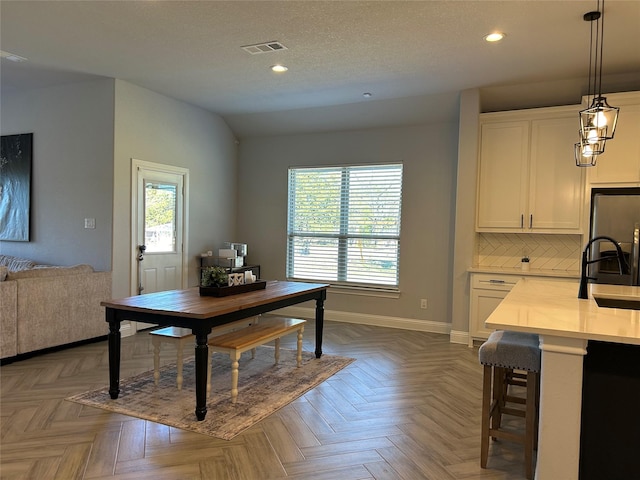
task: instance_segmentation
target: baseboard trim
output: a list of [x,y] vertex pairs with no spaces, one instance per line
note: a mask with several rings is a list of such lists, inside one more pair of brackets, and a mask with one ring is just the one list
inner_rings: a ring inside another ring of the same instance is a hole
[[[445,323],[426,320],[420,320],[397,317],[374,315],[339,311],[325,310],[324,316],[325,320],[349,323],[370,325],[384,327],[443,334],[448,335],[450,331],[450,325]],[[286,316],[306,318],[311,319],[315,317],[315,308],[293,307],[286,307],[277,311],[278,313]]]
[[463,344],[469,345],[469,333],[465,331],[459,331],[451,330],[450,333],[450,343]]
[[0,360],[0,365],[4,365],[38,356],[71,348],[84,345],[101,342],[107,340],[107,335],[91,338],[69,343],[23,353],[17,355],[12,357],[7,357]]
[[122,338],[126,337],[131,336],[136,334],[136,330],[133,327],[130,321],[125,321],[127,322],[121,322],[120,327],[120,333]]

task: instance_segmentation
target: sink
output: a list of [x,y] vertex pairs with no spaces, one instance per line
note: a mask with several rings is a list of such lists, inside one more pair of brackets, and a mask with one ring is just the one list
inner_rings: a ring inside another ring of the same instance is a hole
[[630,299],[603,297],[593,295],[594,300],[599,307],[611,308],[615,308],[635,310],[640,310],[640,299]]

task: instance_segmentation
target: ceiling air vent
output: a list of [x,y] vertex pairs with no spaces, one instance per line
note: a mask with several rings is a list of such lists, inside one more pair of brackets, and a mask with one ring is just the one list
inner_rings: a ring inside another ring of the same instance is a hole
[[277,41],[272,41],[268,42],[250,45],[242,46],[241,48],[252,55],[284,50],[288,49],[283,44]]

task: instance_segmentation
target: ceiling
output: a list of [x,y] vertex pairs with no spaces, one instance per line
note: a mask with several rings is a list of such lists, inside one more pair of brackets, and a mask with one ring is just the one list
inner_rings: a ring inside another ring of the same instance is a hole
[[[515,108],[577,102],[586,91],[590,24],[582,20],[583,13],[596,9],[596,0],[516,1],[261,1],[0,1],[0,49],[29,59],[21,64],[3,58],[0,67],[0,86],[5,93],[103,77],[118,78],[220,114],[239,137],[257,135],[418,123],[456,116],[459,90],[481,88],[484,109]],[[640,1],[608,0],[605,7],[604,68],[606,88],[640,91]],[[252,56],[240,47],[269,41],[280,41],[287,49]],[[483,41],[483,36],[495,30],[506,32],[506,39],[494,45]],[[268,68],[277,62],[289,66],[289,72],[277,75]]]

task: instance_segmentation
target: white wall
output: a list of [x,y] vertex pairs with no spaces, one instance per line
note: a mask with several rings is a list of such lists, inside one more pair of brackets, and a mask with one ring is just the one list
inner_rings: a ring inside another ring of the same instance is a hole
[[[238,233],[236,241],[248,243],[249,262],[261,263],[263,279],[285,279],[286,228],[287,216],[287,170],[289,166],[376,163],[403,161],[404,168],[400,277],[401,298],[383,298],[338,294],[330,290],[325,307],[328,311],[347,312],[446,324],[450,321],[451,279],[456,164],[457,160],[457,122],[429,124],[416,126],[339,132],[251,138],[243,139],[240,145]],[[428,310],[420,309],[420,298],[428,298]]]
[[195,258],[200,252],[214,249],[233,236],[236,226],[236,144],[232,132],[218,115],[120,80],[115,80],[114,185],[114,240],[113,297],[127,296],[133,293],[130,283],[130,271],[132,254],[131,237],[131,204],[130,195],[131,158],[186,168],[190,170],[189,222],[187,227],[189,239],[189,285],[197,285],[199,264]]
[[478,89],[470,89],[462,92],[460,102],[460,115],[458,141],[458,151],[454,251],[452,294],[451,341],[466,344],[468,337],[469,295],[469,279],[468,268],[473,265],[473,260],[475,241],[475,227],[478,139],[480,104],[480,97]]
[[[33,133],[32,193],[31,202],[31,242],[0,242],[0,251],[5,254],[29,258],[41,263],[63,265],[86,263],[98,270],[111,270],[113,154],[113,112],[114,94],[113,79],[100,80],[2,95],[0,124],[2,135],[25,133]],[[95,218],[96,229],[84,229],[84,218]]]

